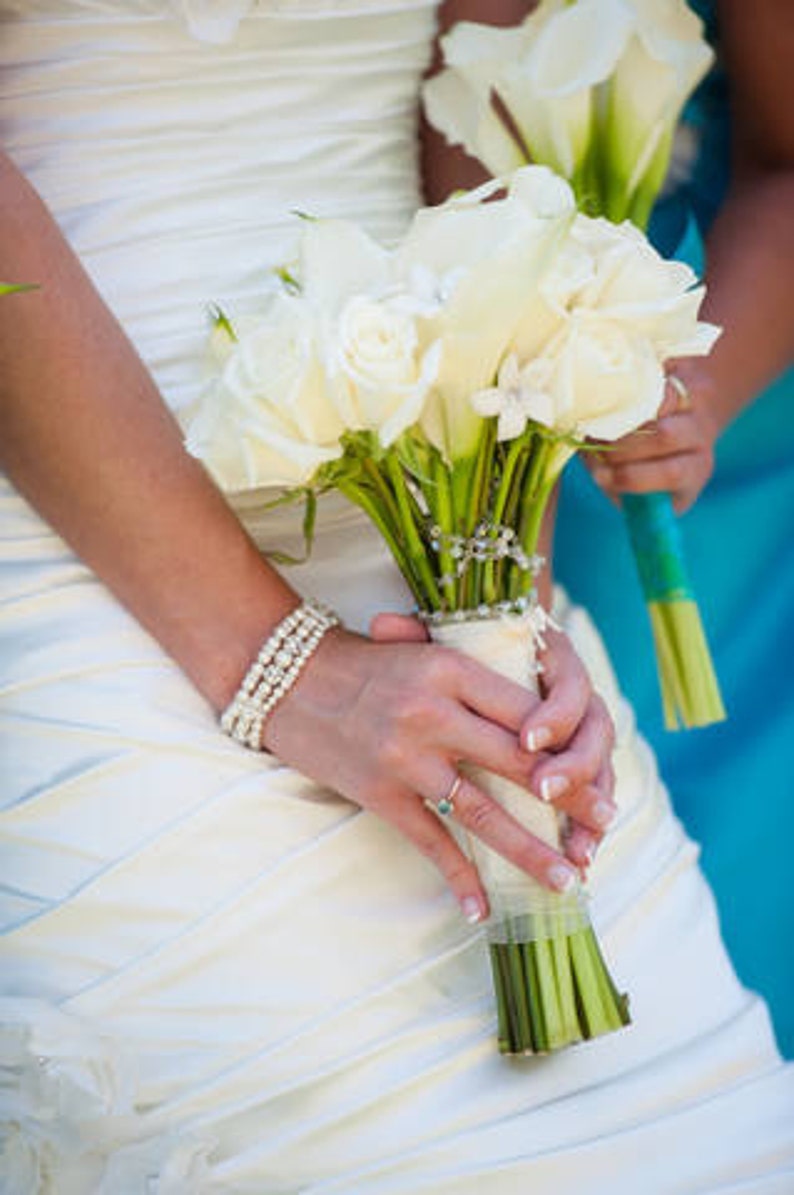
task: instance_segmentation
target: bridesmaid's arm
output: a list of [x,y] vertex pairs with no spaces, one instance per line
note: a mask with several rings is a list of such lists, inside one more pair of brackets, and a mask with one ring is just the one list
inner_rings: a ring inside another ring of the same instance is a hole
[[751,5],[742,0],[721,0],[718,6],[724,57],[732,91],[733,175],[730,190],[707,239],[706,297],[702,316],[724,327],[724,333],[708,357],[683,359],[670,365],[690,390],[691,410],[682,409],[680,397],[671,390],[657,422],[604,454],[595,478],[609,494],[672,490],[676,509],[682,512],[693,503],[713,472],[713,446],[721,433],[794,359],[794,74],[794,25],[790,0],[763,0]]

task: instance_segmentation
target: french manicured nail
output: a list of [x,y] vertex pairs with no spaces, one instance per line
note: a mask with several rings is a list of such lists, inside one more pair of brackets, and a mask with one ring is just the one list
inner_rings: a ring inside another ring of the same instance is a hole
[[484,910],[478,898],[474,896],[466,896],[461,902],[461,908],[466,921],[473,925],[483,920],[484,914]]
[[530,730],[526,736],[526,747],[531,752],[536,752],[544,749],[552,740],[552,732],[548,727],[542,726]]
[[564,892],[569,891],[573,886],[576,881],[576,874],[574,870],[562,864],[554,864],[549,869],[547,875],[548,881],[557,891]]
[[560,775],[546,776],[541,780],[540,787],[540,796],[543,801],[549,802],[558,798],[569,788],[570,782],[567,777]]
[[605,829],[613,822],[616,815],[616,811],[613,805],[605,801],[597,801],[593,807],[591,816],[596,825],[600,828]]

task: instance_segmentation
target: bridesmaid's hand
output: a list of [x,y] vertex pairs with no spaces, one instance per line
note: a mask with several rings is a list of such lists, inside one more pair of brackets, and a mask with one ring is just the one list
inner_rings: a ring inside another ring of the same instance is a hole
[[679,515],[691,507],[710,478],[714,468],[714,447],[721,427],[715,415],[714,386],[706,366],[698,357],[677,361],[671,369],[664,400],[656,420],[646,424],[600,452],[588,452],[581,454],[598,485],[614,500],[624,493],[670,492],[674,508]]
[[[475,868],[432,807],[451,791],[462,761],[473,763],[531,789],[545,777],[558,773],[546,753],[528,751],[522,744],[522,730],[549,726],[553,749],[568,720],[582,728],[582,738],[554,760],[571,779],[571,787],[558,801],[573,806],[586,834],[598,837],[602,831],[592,810],[610,785],[608,768],[603,767],[608,750],[600,731],[598,706],[588,720],[590,684],[574,678],[563,648],[549,648],[564,685],[577,692],[576,700],[562,700],[556,680],[543,701],[460,653],[425,642],[423,629],[411,620],[384,615],[373,624],[373,640],[337,628],[326,635],[308,667],[265,724],[264,746],[305,774],[384,818],[404,833],[442,872],[468,919],[476,921],[487,915],[487,899]],[[535,838],[471,781],[464,778],[455,791],[455,821],[552,890],[564,890],[576,879],[575,862],[583,863],[590,839],[575,840],[566,857]],[[576,783],[575,775],[591,774],[593,783]],[[532,719],[533,712],[544,707],[550,716]],[[592,751],[595,740],[603,740],[600,752]]]

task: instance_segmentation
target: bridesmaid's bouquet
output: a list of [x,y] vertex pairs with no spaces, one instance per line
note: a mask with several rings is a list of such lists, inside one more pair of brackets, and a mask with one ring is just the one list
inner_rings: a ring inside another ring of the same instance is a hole
[[[683,0],[543,0],[521,24],[507,29],[460,21],[441,42],[446,68],[424,86],[427,117],[451,142],[460,144],[497,177],[531,161],[549,166],[572,184],[581,211],[645,228],[668,169],[675,127],[683,105],[712,62],[713,53],[703,37],[702,24]],[[624,495],[623,506],[654,635],[665,720],[668,729],[707,725],[726,716],[697,605],[692,591],[668,494]],[[654,297],[637,290],[633,299],[638,305]]]
[[[222,346],[223,365],[187,429],[187,445],[228,492],[281,486],[280,498],[305,496],[309,518],[317,493],[336,488],[365,511],[387,542],[433,638],[454,645],[531,688],[537,684],[536,651],[549,618],[536,600],[537,544],[543,514],[561,470],[589,436],[610,441],[654,416],[663,398],[665,357],[708,350],[717,330],[696,320],[702,292],[687,269],[660,258],[637,228],[579,214],[569,184],[541,166],[518,168],[500,198],[497,182],[418,212],[400,243],[387,249],[350,222],[304,219],[297,260],[281,277],[262,318],[238,328],[220,314],[213,336]],[[468,844],[490,897],[491,915],[487,926],[498,1007],[500,1049],[506,1053],[542,1052],[618,1028],[628,1022],[627,1001],[615,990],[593,933],[582,891],[551,893],[474,839]],[[475,779],[531,831],[558,849],[564,827],[557,811],[501,778],[477,772]]]

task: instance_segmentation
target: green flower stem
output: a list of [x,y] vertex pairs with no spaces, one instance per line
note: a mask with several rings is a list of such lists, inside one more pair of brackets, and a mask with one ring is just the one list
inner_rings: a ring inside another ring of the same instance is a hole
[[579,1030],[576,1006],[575,990],[569,949],[566,935],[558,933],[551,938],[551,948],[554,966],[561,1020],[563,1042],[576,1040]]
[[[441,457],[437,456],[433,461],[432,479],[434,492],[433,513],[437,524],[445,534],[452,534],[455,530],[455,508],[449,471]],[[438,550],[439,567],[442,577],[453,577],[456,572],[456,563],[442,537]],[[443,586],[444,601],[446,608],[451,610],[457,608],[458,583],[454,581],[446,581]]]
[[337,487],[341,493],[365,512],[378,529],[385,540],[394,558],[401,573],[407,582],[416,601],[421,605],[424,600],[424,593],[422,584],[413,567],[413,563],[405,552],[399,526],[395,527],[384,513],[384,508],[366,486],[348,480],[337,483]]
[[586,924],[573,932],[563,925],[554,912],[533,914],[531,938],[521,942],[509,922],[506,926],[507,941],[491,941],[489,951],[496,995],[500,1052],[508,1054],[545,1053],[582,1040],[617,1030],[630,1022],[627,998],[617,992],[607,969],[591,926]]
[[553,1050],[559,1048],[565,1043],[552,948],[552,944],[541,925],[540,930],[541,936],[534,941],[534,954],[537,966],[539,993],[544,1016],[546,1035],[546,1049]]
[[494,474],[494,460],[496,444],[496,419],[488,419],[483,422],[472,482],[468,521],[465,533],[470,534],[486,514],[488,509],[491,479]]
[[[470,456],[454,460],[448,470],[452,501],[452,529],[454,533],[466,537],[470,536],[479,519],[481,500],[478,487],[483,485],[488,476],[482,474],[482,470],[491,466],[487,458],[483,462],[483,436],[481,436],[476,452]],[[470,562],[467,569],[459,579],[457,587],[457,608],[467,608],[477,603],[479,597],[481,566],[476,562]]]
[[[490,521],[495,528],[504,523],[506,508],[512,497],[520,491],[520,480],[529,451],[531,438],[526,433],[512,440],[507,451],[498,486],[493,502]],[[483,600],[489,603],[499,600],[501,593],[500,579],[503,572],[502,561],[489,560],[483,569],[482,590]]]
[[382,506],[394,528],[401,528],[402,512],[386,479],[381,470],[371,457],[360,458],[360,463],[368,483],[377,496],[377,500]]
[[426,595],[426,609],[437,610],[441,607],[441,596],[427,556],[427,552],[416,525],[412,500],[407,488],[404,475],[399,461],[395,453],[387,453],[384,459],[399,511],[400,527],[405,537],[408,554],[417,574],[421,579]]
[[525,969],[522,946],[514,942],[509,942],[505,953],[507,965],[506,969],[515,1017],[514,1035],[519,1042],[528,1042],[531,1050],[533,1041],[532,1022],[530,1007],[536,1003],[531,997],[532,985]]

